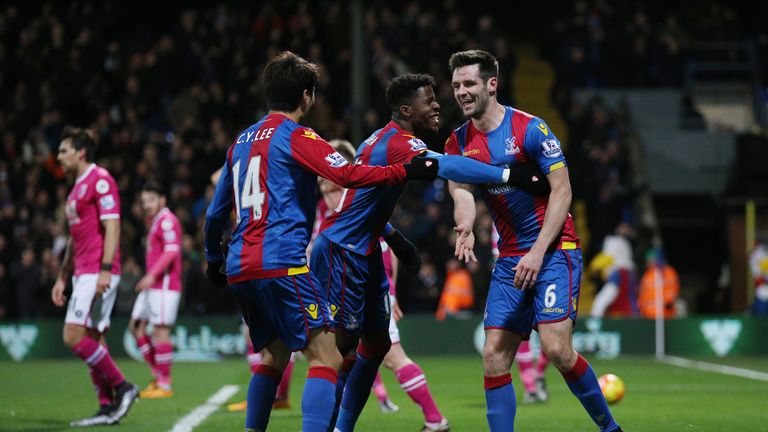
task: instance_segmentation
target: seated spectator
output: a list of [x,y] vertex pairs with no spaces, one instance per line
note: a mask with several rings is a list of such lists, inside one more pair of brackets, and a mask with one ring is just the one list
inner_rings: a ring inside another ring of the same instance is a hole
[[661,283],[662,301],[662,312],[665,319],[671,318],[676,315],[676,303],[680,290],[679,279],[676,270],[669,265],[666,261],[663,252],[659,247],[648,251],[646,255],[646,269],[641,279],[638,304],[641,315],[646,318],[652,319],[656,318],[657,311],[656,306],[656,300],[657,284]]

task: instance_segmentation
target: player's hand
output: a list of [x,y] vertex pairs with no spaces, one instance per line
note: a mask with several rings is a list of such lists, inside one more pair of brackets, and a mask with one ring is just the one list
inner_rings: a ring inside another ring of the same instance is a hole
[[507,183],[531,194],[540,196],[549,195],[551,189],[548,181],[545,175],[536,167],[530,164],[509,167],[509,177]]
[[418,249],[406,238],[397,230],[393,229],[392,233],[384,237],[384,239],[392,250],[393,253],[404,266],[407,271],[414,274],[418,273],[421,267],[421,260]]
[[392,305],[392,316],[393,318],[396,322],[402,319],[403,315],[404,315],[400,307],[399,308],[399,304],[396,299]]
[[543,253],[531,250],[522,257],[517,266],[513,268],[515,275],[513,282],[514,287],[522,290],[535,287],[534,286],[543,263]]
[[439,164],[437,159],[418,156],[413,158],[410,162],[404,165],[407,180],[432,180],[437,177]]
[[96,284],[96,294],[104,294],[108,290],[110,286],[111,276],[111,272],[103,270],[99,273]]
[[52,289],[51,295],[52,301],[57,307],[62,307],[66,304],[67,298],[64,293],[66,286],[66,282],[58,277]]
[[207,262],[207,267],[206,271],[207,277],[213,286],[218,287],[222,287],[226,286],[227,282],[226,274],[221,271],[224,266],[224,262]]
[[155,278],[154,276],[150,274],[146,274],[145,276],[140,279],[135,288],[136,292],[140,292],[145,290],[151,287],[155,282]]
[[477,262],[473,249],[474,247],[475,238],[471,228],[464,224],[460,224],[453,228],[456,233],[455,256],[466,264],[470,262]]

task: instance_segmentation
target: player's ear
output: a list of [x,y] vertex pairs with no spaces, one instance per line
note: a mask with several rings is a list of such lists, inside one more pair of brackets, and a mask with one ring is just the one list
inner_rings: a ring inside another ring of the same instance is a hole
[[494,94],[496,93],[498,85],[498,78],[496,77],[490,77],[487,82],[487,85],[489,93]]
[[400,118],[406,119],[410,118],[412,111],[412,107],[409,105],[401,105],[398,111],[399,113]]

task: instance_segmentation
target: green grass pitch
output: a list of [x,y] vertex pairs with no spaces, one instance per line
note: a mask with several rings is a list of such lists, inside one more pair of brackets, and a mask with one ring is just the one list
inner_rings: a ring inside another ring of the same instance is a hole
[[[768,382],[759,381],[667,365],[642,357],[626,357],[615,360],[590,359],[597,374],[614,373],[624,379],[627,389],[625,399],[611,408],[625,431],[747,431],[768,430]],[[0,362],[0,431],[52,431],[69,430],[68,421],[95,413],[96,403],[85,366],[78,359],[52,361]],[[93,431],[169,431],[178,420],[203,403],[221,387],[228,384],[240,384],[240,390],[229,402],[244,399],[249,375],[246,359],[213,363],[182,363],[174,365],[175,395],[172,399],[139,401],[118,427],[89,428]],[[449,419],[455,431],[487,431],[480,357],[420,357],[416,359],[426,373],[429,385],[440,409]],[[547,372],[551,401],[538,405],[518,405],[516,423],[517,431],[572,432],[597,430],[554,368],[550,366]],[[358,424],[359,431],[418,431],[423,423],[421,412],[400,389],[392,373],[385,370],[383,376],[391,397],[402,409],[396,414],[381,414],[372,396]],[[298,361],[291,390],[291,409],[273,411],[269,431],[300,431],[300,399],[307,363]],[[222,406],[197,427],[196,431],[230,431],[243,429],[244,413],[227,413]],[[730,359],[703,359],[712,362],[768,372],[768,358],[734,358]],[[144,365],[128,359],[117,360],[130,380],[142,386],[148,382],[148,372]],[[522,388],[515,366],[513,374],[519,402]]]

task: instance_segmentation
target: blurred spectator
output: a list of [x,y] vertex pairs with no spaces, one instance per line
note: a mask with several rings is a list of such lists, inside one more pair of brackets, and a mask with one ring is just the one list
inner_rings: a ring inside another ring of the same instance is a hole
[[10,269],[11,282],[15,288],[16,296],[16,307],[18,316],[23,319],[35,318],[38,314],[37,304],[38,300],[38,295],[41,291],[41,281],[42,277],[40,265],[36,262],[34,250],[30,247],[27,247],[22,250],[20,258],[12,263]]
[[600,253],[591,260],[586,273],[599,274],[602,285],[593,302],[590,316],[595,317],[611,316],[616,317],[630,317],[639,315],[637,301],[637,277],[633,259],[632,246],[629,239],[618,229],[616,234],[607,236],[603,241],[603,247]]
[[657,248],[648,251],[646,255],[646,269],[642,276],[640,283],[640,292],[638,302],[639,309],[641,314],[644,318],[652,319],[656,318],[657,311],[656,302],[657,296],[656,294],[658,285],[661,284],[662,302],[662,314],[665,319],[676,317],[676,305],[680,291],[680,286],[677,271],[666,262],[662,248]]
[[461,317],[468,316],[467,313],[474,305],[474,289],[472,279],[470,273],[457,258],[450,258],[447,263],[447,273],[444,285],[436,313],[436,318],[443,321],[447,316],[456,317]]
[[758,315],[768,315],[768,235],[762,235],[749,257],[749,265],[753,278],[755,289],[755,298],[751,309],[753,314]]

